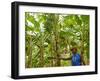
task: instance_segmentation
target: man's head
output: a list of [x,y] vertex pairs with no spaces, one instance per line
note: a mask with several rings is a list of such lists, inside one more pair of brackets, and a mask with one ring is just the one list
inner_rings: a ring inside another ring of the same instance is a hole
[[77,48],[75,47],[71,49],[72,53],[75,54],[77,53]]

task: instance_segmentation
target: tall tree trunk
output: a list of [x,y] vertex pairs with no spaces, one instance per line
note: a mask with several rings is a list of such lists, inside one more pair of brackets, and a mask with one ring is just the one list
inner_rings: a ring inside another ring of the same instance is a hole
[[44,49],[43,42],[44,44],[43,37],[43,33],[41,31],[41,39],[40,43],[41,41],[40,48],[40,67],[43,67],[44,65]]
[[44,50],[43,46],[40,46],[40,67],[43,67],[44,65]]
[[28,68],[32,68],[32,39],[31,34],[29,40],[31,41],[29,41],[28,54]]
[[[54,50],[53,45],[53,36],[51,32],[51,47],[50,49],[51,55],[52,58],[54,53],[53,48]],[[50,62],[51,65],[49,65],[53,67],[54,65],[53,59],[51,59]]]
[[60,66],[60,61],[59,56],[60,58],[59,49],[59,40],[57,35],[55,39],[56,43],[56,55],[57,61],[56,62],[56,66]]
[[80,30],[81,36],[80,35],[81,40],[81,52],[84,52],[84,27],[81,23],[80,25],[81,31]]
[[59,20],[58,16],[55,15],[55,19],[54,24],[55,27],[54,28],[55,42],[55,49],[56,59],[57,57],[56,62],[56,66],[60,66],[60,58],[59,60],[60,55],[59,50],[60,52],[59,45],[59,35],[58,28],[59,30],[58,23],[58,18]]

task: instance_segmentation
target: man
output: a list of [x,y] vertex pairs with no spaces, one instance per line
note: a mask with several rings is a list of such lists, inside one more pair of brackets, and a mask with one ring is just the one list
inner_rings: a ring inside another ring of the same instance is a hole
[[72,53],[72,56],[68,58],[60,58],[58,59],[65,60],[71,60],[72,66],[78,66],[85,65],[85,63],[83,57],[83,52],[80,53],[82,54],[77,53],[77,47],[76,49],[75,47],[71,49]]
[[71,62],[72,62],[72,66],[79,66],[83,64],[84,66],[85,64],[85,63],[83,59],[83,52],[81,55],[77,53],[77,48],[73,48],[71,49],[72,53]]

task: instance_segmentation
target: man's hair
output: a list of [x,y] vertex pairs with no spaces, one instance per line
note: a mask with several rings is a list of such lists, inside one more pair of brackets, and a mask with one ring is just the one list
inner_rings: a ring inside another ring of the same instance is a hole
[[70,51],[76,50],[77,52],[77,48],[75,47],[74,47],[70,49],[72,50]]

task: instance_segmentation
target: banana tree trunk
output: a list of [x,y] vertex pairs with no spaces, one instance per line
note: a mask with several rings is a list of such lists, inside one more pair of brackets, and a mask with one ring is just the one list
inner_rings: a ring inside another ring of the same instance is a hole
[[40,67],[43,67],[44,65],[44,49],[43,42],[44,44],[43,37],[43,33],[41,31],[41,35],[40,46]]
[[27,67],[30,68],[32,68],[32,39],[31,35],[29,41],[28,54],[28,63]]
[[58,23],[58,18],[59,20],[58,16],[55,15],[54,30],[55,40],[55,49],[56,59],[57,57],[55,65],[58,66],[62,65],[60,64],[60,60],[59,57],[60,59],[60,54],[59,49],[60,51],[59,47],[60,49],[59,42],[59,35],[58,28],[59,30]]

